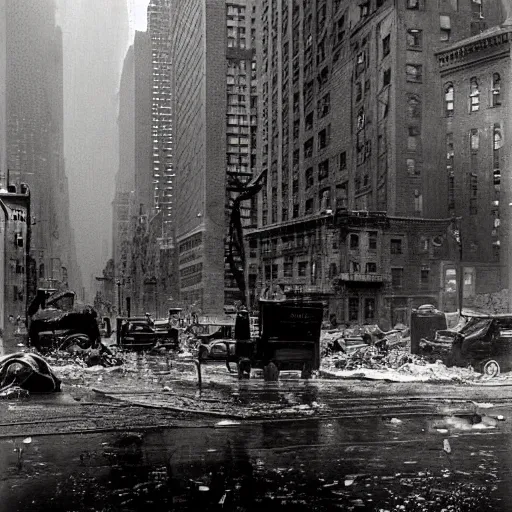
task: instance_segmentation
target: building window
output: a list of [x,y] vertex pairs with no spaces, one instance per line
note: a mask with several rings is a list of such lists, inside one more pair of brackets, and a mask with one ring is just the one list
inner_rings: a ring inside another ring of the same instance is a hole
[[416,151],[418,148],[420,137],[420,130],[418,126],[410,126],[409,125],[408,130],[407,149],[410,151]]
[[422,215],[423,211],[422,196],[421,192],[417,189],[415,189],[414,192],[414,211],[416,215]]
[[328,177],[329,173],[329,160],[325,160],[319,164],[318,169],[319,180],[322,180]]
[[313,198],[309,198],[311,199],[307,199],[305,203],[305,215],[311,215],[313,212],[314,206],[314,202]]
[[285,260],[284,262],[283,273],[283,277],[286,278],[292,278],[293,276],[293,260]]
[[372,231],[368,233],[368,246],[369,250],[374,251],[378,250],[377,249],[377,239],[378,235],[377,232]]
[[349,239],[350,249],[358,249],[359,247],[359,236],[356,234],[351,234]]
[[472,153],[476,153],[478,151],[479,147],[479,130],[477,129],[471,129],[470,134],[470,148]]
[[396,289],[399,289],[403,287],[403,268],[392,268],[391,271],[391,275],[392,287]]
[[418,96],[414,95],[410,95],[408,98],[408,114],[409,118],[414,119],[419,119],[421,116],[421,103]]
[[375,262],[367,262],[366,265],[366,273],[376,273],[377,271],[377,266]]
[[319,150],[321,150],[325,148],[329,145],[330,141],[330,125],[327,126],[327,127],[322,130],[318,133],[318,146]]
[[478,19],[482,19],[484,18],[483,13],[483,0],[471,0],[472,12],[472,14],[473,18]]
[[305,176],[306,180],[305,178],[306,184],[305,182],[306,188],[307,189],[309,189],[314,183],[313,168],[311,167],[306,170]]
[[454,87],[452,83],[450,82],[445,85],[445,109],[446,117],[452,117],[454,114]]
[[390,242],[390,250],[391,254],[396,254],[394,255],[402,254],[402,240],[400,239],[391,239]]
[[470,176],[470,184],[469,182],[470,192],[469,211],[470,215],[476,215],[477,213],[478,186],[478,178],[476,173],[471,173]]
[[422,31],[418,29],[407,29],[407,48],[414,50],[422,50]]
[[307,273],[308,262],[303,261],[298,263],[298,276],[301,277],[306,277]]
[[470,112],[475,112],[479,110],[480,102],[480,94],[478,82],[477,78],[473,77],[470,81]]
[[348,183],[346,182],[336,186],[336,209],[345,210],[348,208]]
[[356,102],[357,102],[361,101],[362,97],[362,86],[361,82],[357,82],[356,85],[356,93],[355,98]]
[[494,73],[492,77],[492,101],[491,103],[493,107],[500,106],[501,104],[501,79],[499,74],[498,73]]
[[420,170],[418,165],[415,159],[411,158],[407,158],[406,161],[407,171],[410,176],[419,176],[420,174]]
[[407,9],[415,10],[419,10],[420,6],[419,2],[421,1],[419,0],[407,0]]
[[330,94],[328,93],[322,98],[318,101],[317,106],[317,114],[320,119],[324,117],[329,113],[330,107]]
[[349,300],[348,308],[349,308],[348,314],[349,318],[348,317],[349,321],[356,321],[356,323],[359,319],[359,299],[356,297],[350,297]]
[[313,153],[314,142],[314,138],[313,137],[311,138],[305,142],[304,147],[304,159],[312,157]]
[[391,69],[389,68],[383,71],[383,87],[390,85],[391,81]]
[[441,15],[440,18],[440,40],[443,41],[449,41],[450,37],[451,27],[451,23],[450,16],[445,15]]
[[344,151],[340,153],[339,158],[339,170],[341,171],[346,170],[347,166],[347,158],[346,151]]
[[422,267],[420,271],[420,285],[425,288],[429,286],[429,283],[430,269],[426,267]]
[[383,57],[386,57],[390,52],[390,36],[389,34],[383,38],[382,41],[382,47]]
[[375,320],[375,299],[373,298],[366,298],[364,301],[364,319],[366,323],[371,322]]
[[421,65],[413,64],[407,64],[406,67],[406,80],[409,82],[421,83],[422,81],[422,67]]
[[[314,116],[314,112],[312,110],[305,118],[305,131],[308,131],[312,129],[313,127]],[[300,126],[300,119],[299,121],[298,120]]]

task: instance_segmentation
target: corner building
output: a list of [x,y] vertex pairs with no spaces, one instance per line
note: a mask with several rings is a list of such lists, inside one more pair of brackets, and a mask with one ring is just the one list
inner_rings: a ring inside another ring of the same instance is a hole
[[[173,120],[175,141],[174,166],[176,175],[175,212],[176,243],[178,256],[180,298],[183,306],[194,308],[205,314],[222,314],[226,306],[241,298],[225,259],[231,200],[240,186],[251,179],[255,163],[257,114],[255,54],[252,43],[255,37],[255,10],[251,0],[176,0],[171,7],[172,33]],[[245,225],[257,222],[251,216],[251,204],[243,205],[241,214]]]
[[[391,324],[407,321],[411,309],[427,302],[442,306],[445,290],[443,267],[456,264],[457,248],[450,237],[452,212],[448,205],[444,130],[443,93],[436,52],[503,22],[504,16],[500,3],[481,0],[441,0],[429,3],[423,0],[309,0],[263,0],[258,3],[257,22],[262,44],[258,46],[259,127],[258,142],[258,165],[267,170],[267,184],[258,201],[258,227],[248,235],[251,261],[247,272],[253,299],[264,287],[277,284],[289,295],[308,295],[325,301],[338,322]],[[484,262],[487,254],[478,254]]]

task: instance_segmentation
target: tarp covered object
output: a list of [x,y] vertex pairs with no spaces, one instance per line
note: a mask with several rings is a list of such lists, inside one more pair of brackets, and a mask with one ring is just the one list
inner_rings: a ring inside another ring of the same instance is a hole
[[37,354],[18,352],[0,358],[0,391],[13,386],[18,386],[32,393],[39,393],[60,391],[60,387],[61,381],[54,374],[46,360]]

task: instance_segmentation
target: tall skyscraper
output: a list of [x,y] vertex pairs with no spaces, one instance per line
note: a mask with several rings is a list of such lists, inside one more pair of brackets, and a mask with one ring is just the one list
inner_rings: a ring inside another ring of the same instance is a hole
[[[248,270],[256,291],[274,283],[291,293],[310,294],[329,302],[329,312],[339,320],[350,322],[403,321],[412,307],[425,303],[453,302],[442,278],[446,269],[457,267],[456,240],[449,235],[451,214],[445,159],[446,147],[445,134],[438,128],[444,120],[442,84],[435,52],[503,21],[502,5],[493,2],[444,0],[438,2],[369,0],[313,0],[307,3],[289,0],[263,0],[258,3],[258,33],[262,34],[258,55],[260,103],[258,165],[267,170],[267,184],[259,198],[258,229],[249,235],[250,244],[259,248]],[[486,252],[477,256],[482,263],[487,262]]]
[[[179,0],[172,3],[172,54],[174,157],[174,168],[176,175],[175,212],[176,243],[179,260],[179,276],[180,298],[184,305],[194,306],[205,313],[222,314],[224,305],[230,305],[240,296],[225,260],[231,196],[252,176],[255,162],[252,149],[256,143],[255,128],[256,124],[255,55],[253,44],[254,16],[253,2],[248,0],[198,2],[190,0]],[[244,208],[243,215],[247,224],[250,220],[249,208]]]
[[7,168],[11,183],[28,183],[31,189],[32,207],[32,255],[38,285],[51,287],[68,285],[76,289],[81,289],[81,279],[76,261],[73,233],[69,221],[69,208],[68,189],[63,150],[63,68],[62,33],[55,23],[56,8],[53,0],[45,0],[35,3],[28,0],[7,0],[6,19],[7,27]]

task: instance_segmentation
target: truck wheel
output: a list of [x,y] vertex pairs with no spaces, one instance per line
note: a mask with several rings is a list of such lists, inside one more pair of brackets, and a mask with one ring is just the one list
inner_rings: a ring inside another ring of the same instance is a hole
[[498,361],[497,361],[493,359],[489,359],[489,360],[483,362],[481,366],[481,370],[484,376],[491,377],[497,377],[500,373],[501,370]]
[[268,363],[270,364],[264,366],[263,371],[264,380],[267,381],[278,381],[279,377],[279,370],[277,366],[272,362]]
[[250,379],[251,368],[251,364],[250,360],[246,359],[242,359],[237,363],[238,373],[238,377],[240,380],[245,379]]
[[304,363],[303,368],[301,372],[301,379],[310,379],[312,376],[312,367],[311,363]]

